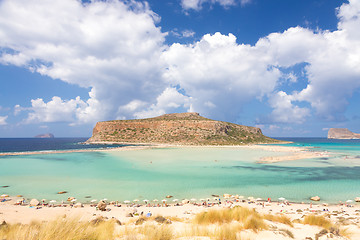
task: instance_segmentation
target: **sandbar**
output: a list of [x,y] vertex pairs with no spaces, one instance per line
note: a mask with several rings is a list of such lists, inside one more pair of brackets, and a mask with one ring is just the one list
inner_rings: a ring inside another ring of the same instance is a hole
[[[318,151],[313,151],[306,147],[295,147],[276,145],[261,144],[245,145],[202,145],[198,146],[194,145],[161,144],[155,143],[151,144],[145,143],[135,144],[127,143],[125,144],[132,144],[128,146],[105,148],[80,149],[66,150],[52,150],[20,152],[6,152],[0,153],[0,156],[9,156],[26,155],[49,154],[69,153],[92,152],[100,151],[111,152],[139,150],[149,149],[156,148],[173,148],[171,147],[180,148],[241,148],[258,150],[258,149],[271,152],[286,153],[285,155],[275,156],[268,156],[260,158],[256,163],[274,163],[284,161],[291,161],[305,159],[316,158],[329,157],[329,153]],[[124,144],[126,143],[110,142],[97,142],[93,144]]]

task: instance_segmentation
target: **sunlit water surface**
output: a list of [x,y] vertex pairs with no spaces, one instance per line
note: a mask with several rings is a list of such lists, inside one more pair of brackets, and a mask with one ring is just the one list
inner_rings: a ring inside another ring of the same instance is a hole
[[[255,162],[264,156],[273,156],[285,154],[261,150],[233,147],[214,148],[202,147],[147,149],[148,150],[68,153],[14,156],[8,156],[0,157],[0,192],[12,195],[21,194],[29,198],[33,197],[51,199],[64,200],[71,195],[82,201],[89,201],[94,198],[98,199],[105,198],[110,200],[157,199],[162,200],[167,194],[179,199],[188,198],[207,198],[214,194],[221,195],[225,193],[273,199],[284,197],[293,201],[308,201],[309,197],[319,195],[323,201],[330,202],[344,201],[360,196],[360,157],[359,143],[349,147],[344,144],[340,146],[332,145],[320,146],[316,143],[298,143],[290,144],[300,146],[306,145],[317,151],[327,151],[331,153],[330,158],[310,159],[269,164],[259,164]],[[68,191],[67,195],[58,195],[57,191]],[[4,189],[1,186],[10,186]]]

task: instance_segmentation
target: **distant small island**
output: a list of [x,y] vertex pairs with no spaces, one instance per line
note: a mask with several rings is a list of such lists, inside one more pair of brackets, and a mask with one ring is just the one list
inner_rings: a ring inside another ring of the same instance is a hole
[[351,132],[351,131],[346,128],[330,128],[328,132],[328,138],[331,139],[360,139],[360,134]]
[[184,145],[238,145],[260,143],[274,143],[279,141],[263,135],[260,128],[245,126],[227,122],[213,120],[205,118],[194,112],[188,112],[186,113],[179,113],[167,114],[157,117],[145,119],[123,120],[117,120],[98,122],[94,128],[92,136],[87,142],[90,143],[112,142],[121,143],[167,144]]
[[54,138],[54,135],[51,133],[47,133],[45,134],[40,134],[35,136],[34,138]]

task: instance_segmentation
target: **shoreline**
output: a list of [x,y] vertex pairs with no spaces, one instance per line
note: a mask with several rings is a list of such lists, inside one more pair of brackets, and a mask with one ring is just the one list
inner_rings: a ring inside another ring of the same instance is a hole
[[[9,156],[28,155],[51,154],[66,153],[89,152],[95,152],[99,151],[104,152],[120,151],[139,150],[157,148],[236,148],[259,149],[272,152],[305,153],[314,153],[315,157],[317,155],[315,153],[323,153],[321,152],[309,152],[309,147],[301,147],[279,146],[266,143],[249,144],[239,145],[186,145],[178,144],[156,143],[137,143],[115,142],[93,142],[89,144],[107,145],[128,144],[127,146],[96,148],[80,149],[58,150],[44,150],[34,151],[12,152],[0,152],[0,156]],[[273,162],[265,158],[258,162]],[[288,159],[291,160],[296,160],[301,159],[301,155],[300,158],[294,159]],[[278,161],[287,161],[285,159]],[[281,144],[287,144],[287,142]],[[304,158],[308,158],[306,155]]]
[[[262,213],[268,212],[281,213],[295,209],[302,209],[303,212],[316,213],[323,212],[323,209],[328,209],[329,211],[344,210],[348,210],[355,213],[360,212],[360,203],[354,201],[350,203],[346,203],[340,202],[336,204],[327,203],[323,203],[316,201],[311,201],[307,203],[301,202],[290,202],[286,200],[277,200],[268,202],[267,200],[245,199],[227,198],[220,196],[221,202],[217,200],[192,201],[187,199],[174,202],[169,199],[169,203],[157,202],[148,203],[136,202],[127,203],[121,202],[105,200],[107,207],[111,210],[102,212],[96,209],[97,201],[93,203],[86,203],[76,202],[72,203],[68,201],[51,203],[46,199],[43,204],[39,199],[39,206],[30,206],[30,201],[25,201],[25,204],[21,205],[17,203],[24,198],[8,196],[5,202],[0,201],[0,222],[5,221],[11,223],[20,223],[24,224],[29,223],[35,218],[40,221],[39,217],[45,220],[50,220],[61,215],[55,215],[67,212],[73,214],[83,214],[83,218],[91,218],[94,212],[99,213],[103,213],[109,215],[115,214],[123,221],[129,218],[125,216],[130,210],[134,209],[150,211],[154,214],[160,214],[168,216],[186,217],[188,213],[180,213],[183,211],[190,210],[197,213],[207,209],[231,208],[235,206],[250,207]],[[41,213],[43,210],[44,214],[36,214],[28,216],[19,217],[19,215],[27,214],[31,212]],[[202,205],[203,201],[209,205]],[[359,218],[360,223],[360,215],[356,214]]]
[[[263,164],[268,164],[285,161],[290,161],[315,158],[329,157],[330,155],[324,152],[320,151],[309,151],[309,147],[275,146],[277,145],[260,144],[238,145],[189,145],[167,144],[139,144],[137,145],[133,145],[120,147],[100,148],[84,149],[62,150],[44,150],[40,151],[18,152],[4,152],[0,153],[0,157],[3,156],[18,156],[29,155],[52,154],[71,153],[94,152],[113,152],[126,151],[139,150],[161,148],[233,148],[258,149],[271,152],[282,153],[288,153],[290,154],[279,156],[273,156],[263,157],[259,159],[256,163]],[[109,145],[116,144],[121,144],[119,143],[105,143]],[[104,143],[98,142],[93,144],[106,144]]]
[[[256,162],[260,164],[269,163],[273,163],[287,161],[292,161],[304,159],[318,158],[325,157],[329,157],[329,154],[319,151],[309,151],[309,147],[298,147],[280,146],[264,144],[235,145],[190,145],[168,144],[139,144],[137,145],[133,145],[120,147],[100,148],[82,149],[60,150],[43,150],[39,151],[19,152],[4,152],[0,153],[0,157],[3,156],[17,156],[30,155],[49,154],[70,153],[93,152],[113,152],[150,149],[161,148],[235,148],[258,149],[266,151],[281,153],[289,153],[288,155],[280,156],[274,156],[262,157]],[[117,143],[105,143],[108,145],[119,144],[123,143]],[[103,142],[97,142],[96,144],[106,144]]]

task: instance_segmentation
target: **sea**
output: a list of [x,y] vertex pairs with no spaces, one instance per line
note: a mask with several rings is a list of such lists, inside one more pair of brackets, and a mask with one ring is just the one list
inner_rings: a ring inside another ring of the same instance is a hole
[[[161,200],[170,195],[177,199],[212,199],[216,195],[231,194],[264,199],[271,198],[275,200],[282,197],[295,202],[308,202],[311,196],[320,196],[322,202],[333,203],[344,202],[360,196],[360,140],[335,140],[323,138],[279,138],[277,139],[293,142],[282,146],[294,146],[309,149],[307,150],[325,152],[328,157],[265,164],[257,162],[261,157],[285,155],[289,153],[234,147],[170,147],[122,151],[109,151],[113,147],[121,148],[127,145],[90,145],[82,144],[87,138],[62,138],[44,139],[28,138],[20,139],[0,139],[0,152],[47,152],[42,154],[16,155],[0,156],[0,194],[7,194],[12,196],[21,195],[28,199],[34,198],[61,201],[71,196],[84,203],[105,198],[110,201]],[[57,153],[58,150],[92,149],[92,151]],[[66,191],[66,194],[56,194],[61,191]]]

